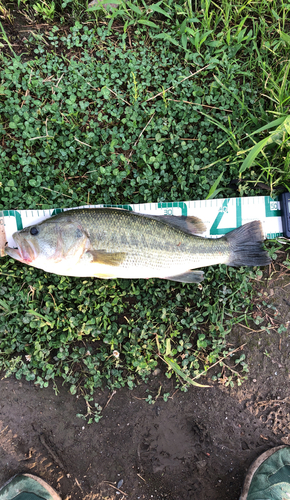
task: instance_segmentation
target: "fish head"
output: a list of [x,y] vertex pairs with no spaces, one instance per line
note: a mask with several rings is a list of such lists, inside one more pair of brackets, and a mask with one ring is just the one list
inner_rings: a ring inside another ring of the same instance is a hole
[[27,227],[13,234],[13,238],[18,248],[5,247],[6,254],[15,259],[31,266],[50,271],[51,266],[58,264],[65,266],[65,264],[72,266],[77,262],[88,245],[89,239],[88,234],[84,231],[79,223],[68,219],[66,220],[58,221],[51,218],[32,226]]

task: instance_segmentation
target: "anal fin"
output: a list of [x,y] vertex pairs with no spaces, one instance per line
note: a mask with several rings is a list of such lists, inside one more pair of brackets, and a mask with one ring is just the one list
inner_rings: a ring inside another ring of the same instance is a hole
[[105,273],[97,273],[93,275],[95,276],[94,277],[102,279],[116,279],[117,277],[116,275]]
[[165,279],[173,281],[181,282],[186,283],[199,283],[204,280],[204,275],[203,271],[191,271],[191,270],[181,274],[164,278]]

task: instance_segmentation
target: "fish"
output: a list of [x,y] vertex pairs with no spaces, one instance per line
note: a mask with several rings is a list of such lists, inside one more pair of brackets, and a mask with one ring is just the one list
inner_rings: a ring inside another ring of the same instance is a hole
[[21,262],[54,274],[79,277],[95,277],[103,279],[125,278],[130,279],[157,278],[186,283],[200,283],[204,278],[204,272],[198,268],[219,264],[237,267],[242,266],[264,266],[270,263],[271,259],[263,247],[264,238],[261,221],[252,221],[216,239],[199,236],[205,231],[205,224],[197,217],[173,216],[152,216],[116,208],[81,208],[68,210],[53,216],[37,224],[27,227],[13,234],[17,249],[8,246],[4,249],[7,255]]

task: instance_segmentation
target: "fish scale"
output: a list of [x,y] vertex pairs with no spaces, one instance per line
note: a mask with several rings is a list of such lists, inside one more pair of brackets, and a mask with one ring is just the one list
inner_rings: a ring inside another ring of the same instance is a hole
[[[229,257],[229,247],[225,240],[209,240],[197,236],[189,235],[162,222],[125,211],[109,209],[103,209],[97,213],[98,222],[94,221],[91,212],[82,210],[79,214],[75,211],[72,215],[76,215],[89,233],[92,246],[97,250],[102,250],[104,245],[109,253],[118,251],[126,253],[126,257],[121,268],[146,267],[156,270],[170,270],[171,265],[191,269],[201,266],[203,254],[208,265],[221,262]],[[126,244],[122,242],[124,234],[126,238]],[[122,233],[117,230],[122,227]]]

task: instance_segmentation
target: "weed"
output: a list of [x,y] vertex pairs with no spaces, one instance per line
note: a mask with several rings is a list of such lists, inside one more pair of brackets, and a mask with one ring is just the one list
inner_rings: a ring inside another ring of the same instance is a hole
[[53,21],[55,12],[55,4],[56,3],[52,2],[49,4],[43,0],[42,3],[34,3],[33,8],[37,13],[39,15],[43,18],[44,21]]
[[[15,53],[9,40],[6,33],[4,28],[1,22],[0,23],[0,39],[5,42],[8,46],[10,50],[14,56],[17,61],[18,57]],[[1,47],[5,47],[4,46],[1,42]]]
[[13,23],[13,16],[10,11],[5,5],[2,0],[0,0],[0,18],[4,19],[4,20],[8,19],[8,20],[12,25]]
[[79,413],[76,416],[83,419],[84,420],[89,424],[94,423],[92,422],[98,423],[102,417],[101,413],[103,409],[98,403],[94,403],[93,407],[90,403],[93,399],[93,398],[85,394],[84,399],[87,407],[87,411],[85,414]]
[[[31,35],[26,43],[33,55],[28,61],[16,55],[1,24],[1,42],[10,46],[12,57],[2,56],[0,95],[1,117],[0,183],[1,195],[0,208],[37,209],[98,203],[113,204],[173,201],[233,196],[230,180],[240,178],[240,194],[255,195],[263,193],[258,183],[264,182],[274,194],[289,184],[289,36],[286,31],[289,3],[228,1],[159,2],[148,5],[144,2],[120,2],[118,9],[110,11],[88,9],[85,1],[30,2],[19,0],[18,5],[25,12],[32,5],[34,12],[49,22],[63,18],[75,21],[66,35],[56,24],[46,35]],[[88,411],[80,416],[96,422],[101,416],[101,409],[92,403],[92,392],[104,384],[113,390],[126,385],[131,389],[141,380],[145,381],[161,362],[168,378],[174,377],[182,391],[192,384],[204,385],[202,377],[215,367],[213,379],[230,386],[246,379],[248,370],[242,347],[234,349],[227,344],[227,336],[237,322],[255,320],[258,326],[267,328],[265,319],[254,313],[252,280],[261,278],[261,271],[218,266],[207,268],[205,281],[199,286],[155,280],[120,280],[106,281],[53,276],[7,259],[1,264],[0,285],[0,367],[9,376],[24,377],[44,388],[58,378],[69,384],[71,392],[85,394]],[[277,246],[270,249],[274,258]],[[148,394],[148,403],[156,400]]]

